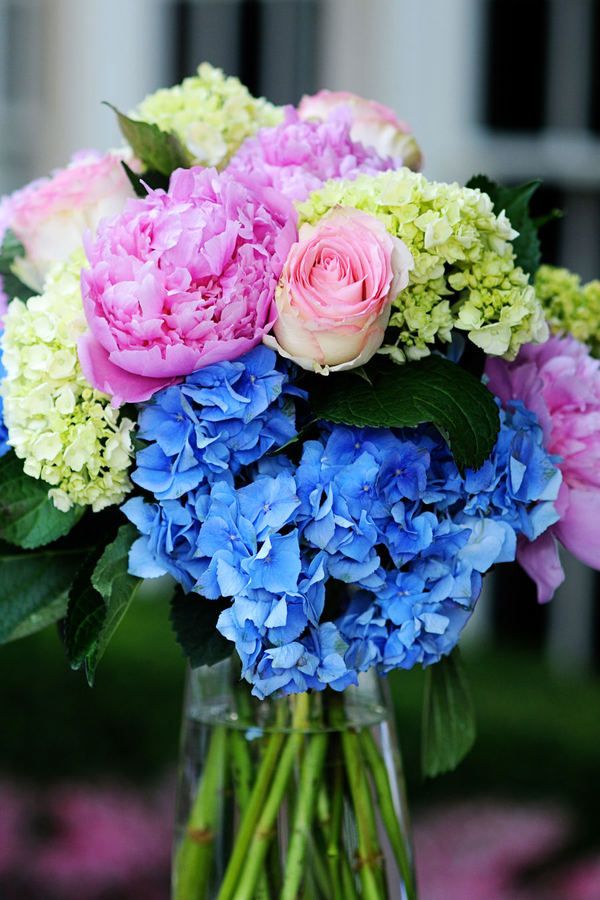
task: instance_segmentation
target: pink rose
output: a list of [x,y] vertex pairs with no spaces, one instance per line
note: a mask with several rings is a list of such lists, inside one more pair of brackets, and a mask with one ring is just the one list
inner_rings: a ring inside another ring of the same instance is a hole
[[291,248],[276,293],[277,317],[272,336],[265,338],[266,343],[302,367],[326,374],[331,371],[353,368],[367,362],[381,346],[390,315],[392,301],[407,285],[413,258],[404,243],[390,234],[378,219],[353,208],[336,208],[327,214],[317,226],[302,225],[298,242]]
[[302,119],[326,120],[332,111],[342,107],[348,108],[352,117],[351,138],[367,147],[373,147],[381,157],[392,157],[408,168],[418,171],[422,164],[421,151],[408,125],[397,118],[392,109],[375,101],[363,98],[350,92],[322,90],[314,95],[305,95],[297,108]]
[[82,292],[84,309],[90,330],[80,339],[79,356],[84,374],[94,387],[112,396],[114,404],[145,401],[158,390],[209,364],[238,358],[260,342],[275,320],[274,294],[287,254],[297,236],[296,215],[290,200],[256,179],[198,167],[174,171],[168,191],[150,191],[147,197],[129,201],[121,215],[100,225],[95,240],[88,241],[86,249],[90,267],[82,270]]
[[561,519],[533,543],[521,542],[518,555],[519,561],[538,586],[538,599],[542,602],[549,600],[564,577],[557,550],[557,539],[575,556],[589,566],[600,569],[600,361],[591,357],[587,347],[572,337],[554,337],[540,345],[529,344],[522,348],[516,360],[510,363],[496,358],[487,360],[486,370],[490,389],[504,402],[517,398],[536,414],[544,433],[547,448],[559,457],[563,480],[556,507]]
[[24,246],[26,255],[17,262],[18,276],[34,290],[41,291],[48,271],[54,262],[66,260],[81,243],[84,233],[89,230],[94,231],[102,218],[113,215],[121,211],[127,199],[133,196],[133,191],[121,164],[121,158],[114,154],[101,155],[91,151],[78,153],[66,168],[58,170],[49,178],[39,179],[8,198],[8,225]]

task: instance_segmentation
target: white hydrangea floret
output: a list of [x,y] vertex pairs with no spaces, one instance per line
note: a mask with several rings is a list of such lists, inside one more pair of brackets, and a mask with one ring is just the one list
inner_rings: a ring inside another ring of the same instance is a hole
[[110,398],[91,387],[82,374],[77,353],[77,341],[86,329],[80,290],[80,273],[84,260],[83,251],[78,251],[65,263],[57,264],[49,273],[43,295],[30,298],[27,304],[15,299],[11,304],[5,319],[5,331],[2,339],[3,361],[7,374],[3,383],[4,417],[9,435],[9,443],[24,462],[24,471],[32,477],[45,479],[52,487],[49,493],[58,509],[67,510],[74,504],[89,505],[96,511],[121,502],[131,489],[128,472],[133,452],[131,436],[134,423],[110,406]]

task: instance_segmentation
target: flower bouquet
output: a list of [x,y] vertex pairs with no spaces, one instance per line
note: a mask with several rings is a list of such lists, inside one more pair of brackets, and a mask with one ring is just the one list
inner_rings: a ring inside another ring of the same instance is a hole
[[284,110],[254,97],[237,81],[204,64],[196,76],[149,97],[127,116],[114,109],[127,146],[108,153],[80,152],[61,170],[2,200],[0,271],[3,277],[0,641],[7,642],[58,621],[70,666],[84,670],[90,685],[112,636],[145,579],[161,578],[175,633],[191,663],[172,895],[180,900],[264,898],[416,898],[394,730],[377,675],[418,665],[427,667],[423,761],[428,775],[452,768],[473,741],[472,710],[455,647],[481,593],[483,576],[497,564],[518,559],[547,601],[563,577],[557,549],[559,542],[591,566],[600,567],[600,365],[600,282],[583,285],[571,272],[540,265],[539,224],[528,208],[537,183],[506,189],[479,175],[465,187],[432,181],[420,174],[421,153],[408,127],[386,108],[347,93],[322,92]]

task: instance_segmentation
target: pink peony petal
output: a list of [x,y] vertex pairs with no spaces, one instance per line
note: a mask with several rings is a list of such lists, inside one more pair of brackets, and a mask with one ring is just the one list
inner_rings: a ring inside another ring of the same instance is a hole
[[78,353],[82,369],[85,377],[94,387],[112,397],[114,406],[118,406],[128,402],[141,402],[150,398],[156,391],[175,383],[181,379],[162,379],[139,376],[126,371],[111,362],[108,353],[89,331],[81,337],[78,343]]
[[559,585],[563,582],[565,577],[559,556],[557,543],[552,533],[553,529],[549,529],[533,542],[519,540],[517,555],[518,562],[529,576],[537,585],[537,598],[540,603],[548,602],[553,596]]
[[569,494],[569,502],[567,510],[553,529],[556,535],[563,545],[577,558],[590,567],[600,570],[600,490],[570,489]]

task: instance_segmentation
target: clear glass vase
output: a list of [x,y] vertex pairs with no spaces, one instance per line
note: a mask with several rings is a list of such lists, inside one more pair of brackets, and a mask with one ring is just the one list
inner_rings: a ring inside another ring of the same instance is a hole
[[376,674],[363,675],[359,686],[338,694],[331,690],[256,701],[229,660],[215,666],[196,669],[188,675],[182,740],[172,892],[173,900],[350,900],[413,900],[417,897],[400,758],[392,711]]

